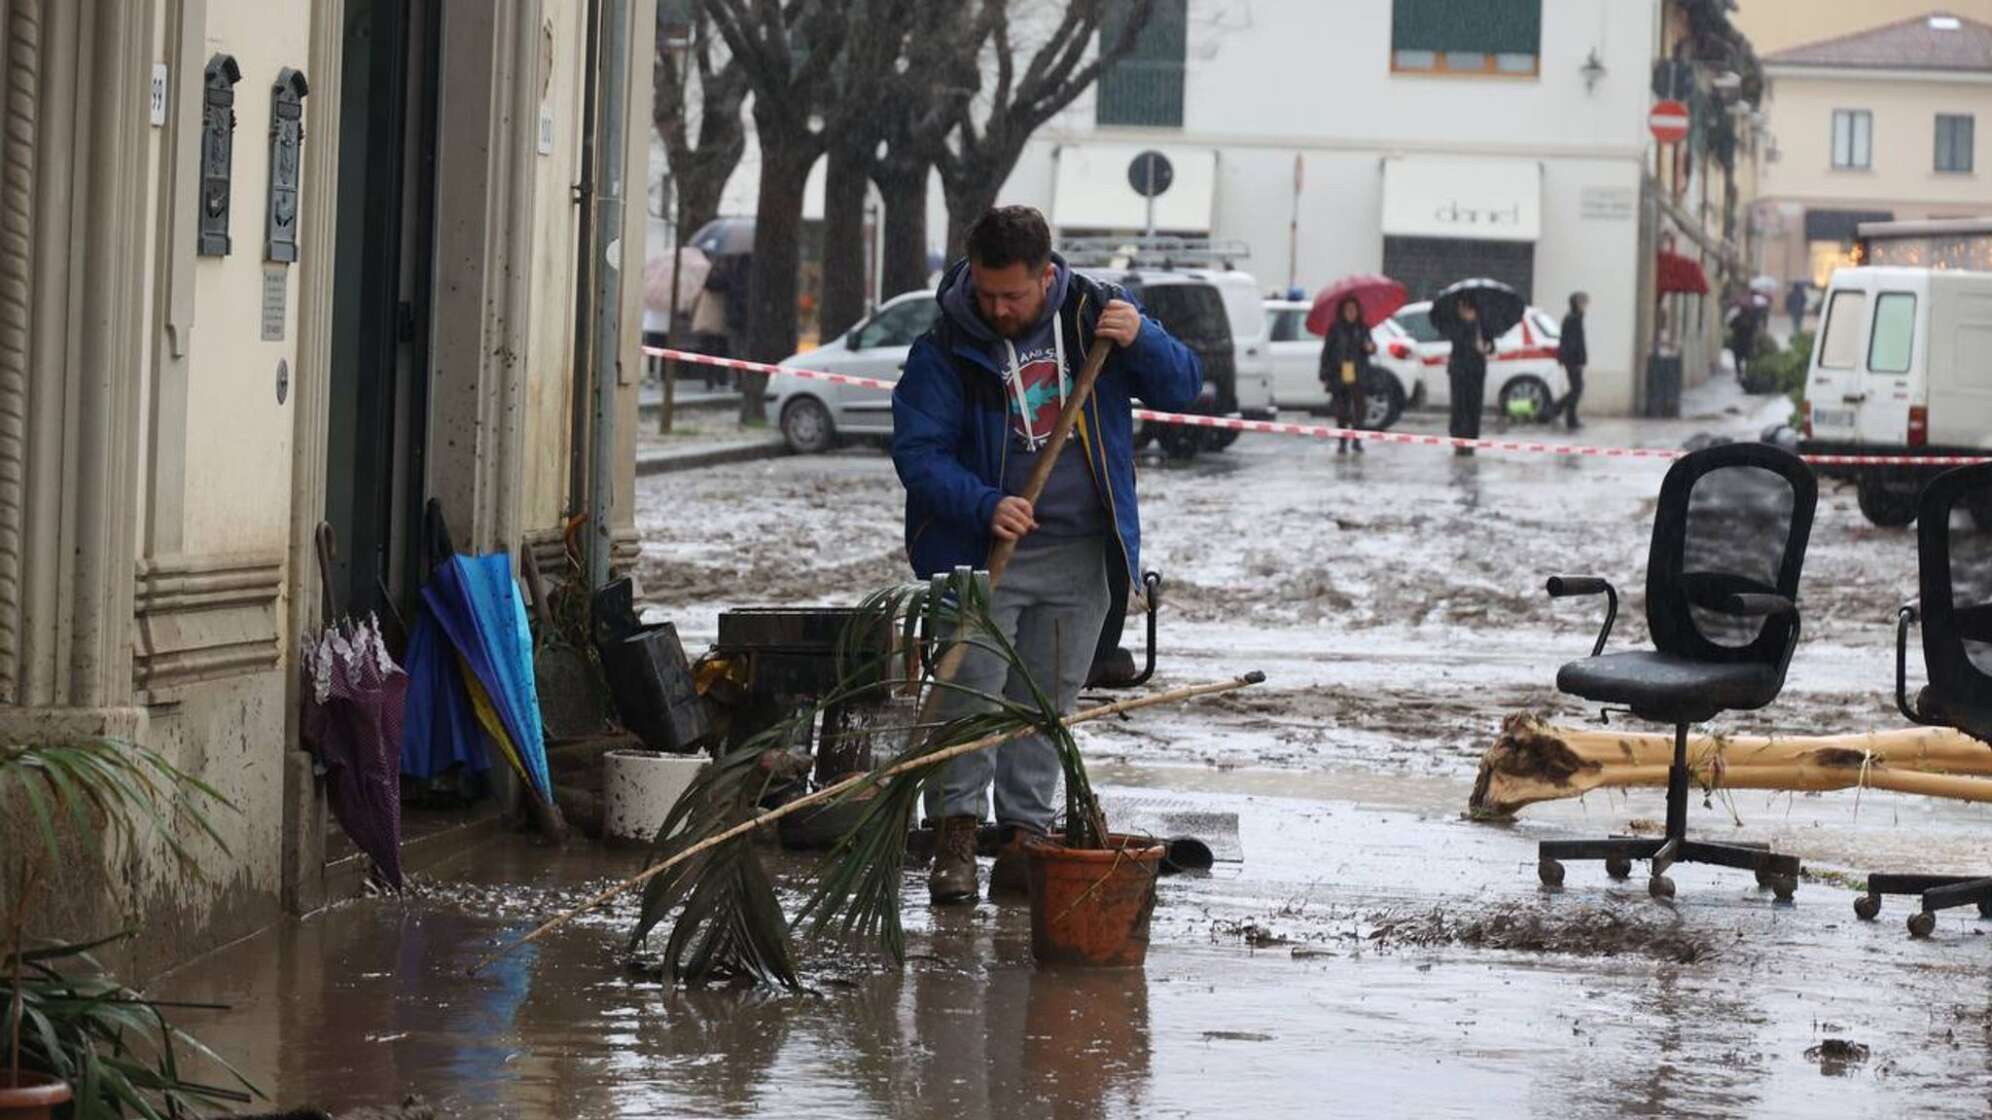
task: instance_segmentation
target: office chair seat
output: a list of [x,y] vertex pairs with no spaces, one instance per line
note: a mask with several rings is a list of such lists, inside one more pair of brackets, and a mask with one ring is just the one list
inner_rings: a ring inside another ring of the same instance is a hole
[[1596,702],[1626,706],[1642,718],[1671,724],[1704,722],[1724,711],[1756,710],[1769,704],[1779,693],[1781,682],[1776,666],[1758,662],[1708,662],[1657,651],[1611,653],[1565,664],[1557,675],[1558,690]]

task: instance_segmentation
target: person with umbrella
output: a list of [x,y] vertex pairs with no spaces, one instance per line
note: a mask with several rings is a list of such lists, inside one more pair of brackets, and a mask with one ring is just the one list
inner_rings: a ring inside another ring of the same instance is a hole
[[[1340,301],[1334,320],[1326,333],[1318,374],[1331,395],[1335,420],[1344,429],[1360,429],[1366,416],[1365,385],[1370,374],[1368,357],[1377,350],[1369,327],[1364,324],[1361,305],[1355,296],[1347,296]],[[1347,453],[1352,442],[1356,453],[1363,454],[1362,440],[1343,437],[1338,444],[1338,455]]]
[[[1479,436],[1488,358],[1494,351],[1493,342],[1486,336],[1475,299],[1468,294],[1457,299],[1446,333],[1452,345],[1447,367],[1451,396],[1451,412],[1449,432],[1455,438],[1476,440]],[[1465,458],[1475,453],[1471,447],[1456,446],[1455,454]]]
[[[1336,420],[1344,429],[1359,429],[1366,418],[1366,390],[1371,373],[1368,358],[1376,349],[1370,331],[1404,305],[1409,295],[1402,284],[1378,274],[1360,274],[1346,277],[1316,293],[1306,321],[1308,331],[1324,338],[1319,375],[1331,396]],[[1351,441],[1360,455],[1361,440],[1343,440],[1337,454],[1345,453]]]
[[[1477,439],[1479,435],[1488,359],[1495,351],[1495,341],[1519,324],[1526,309],[1526,300],[1516,289],[1502,282],[1486,278],[1474,278],[1457,282],[1440,292],[1433,300],[1429,321],[1452,342],[1447,371],[1451,390],[1451,435],[1457,439]],[[1472,456],[1472,447],[1458,446],[1454,452],[1461,456]]]

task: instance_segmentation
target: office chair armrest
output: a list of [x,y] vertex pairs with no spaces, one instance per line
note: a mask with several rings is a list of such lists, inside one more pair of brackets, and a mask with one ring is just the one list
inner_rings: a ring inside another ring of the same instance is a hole
[[1599,577],[1577,576],[1552,576],[1547,580],[1546,591],[1553,598],[1563,598],[1584,595],[1604,595],[1607,599],[1606,615],[1591,656],[1595,657],[1601,655],[1606,645],[1618,611],[1618,594],[1609,581]]
[[1910,626],[1920,621],[1920,612],[1915,604],[1906,604],[1898,610],[1896,662],[1896,701],[1899,712],[1912,723],[1927,726],[1931,724],[1908,698],[1906,688],[1906,661],[1907,637]]
[[1724,608],[1727,613],[1750,616],[1781,616],[1794,618],[1798,617],[1798,608],[1794,602],[1780,595],[1765,593],[1740,593],[1729,596],[1724,602]]

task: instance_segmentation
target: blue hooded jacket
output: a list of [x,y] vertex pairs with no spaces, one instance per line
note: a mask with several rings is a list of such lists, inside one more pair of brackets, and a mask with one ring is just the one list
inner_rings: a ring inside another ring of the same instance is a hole
[[[893,459],[907,493],[905,543],[915,574],[923,579],[961,566],[984,567],[992,541],[989,526],[1000,498],[1009,437],[1002,342],[976,316],[973,303],[950,291],[969,282],[965,260],[950,268],[936,293],[943,311],[935,327],[915,342],[893,394]],[[1140,526],[1134,473],[1132,400],[1137,397],[1156,410],[1180,411],[1193,405],[1204,383],[1200,359],[1146,315],[1133,346],[1111,350],[1075,432],[1116,529],[1132,587],[1140,587]],[[1059,317],[1066,333],[1065,352],[1075,374],[1092,344],[1100,310],[1112,299],[1132,300],[1124,291],[1070,271],[1053,255],[1064,285]]]

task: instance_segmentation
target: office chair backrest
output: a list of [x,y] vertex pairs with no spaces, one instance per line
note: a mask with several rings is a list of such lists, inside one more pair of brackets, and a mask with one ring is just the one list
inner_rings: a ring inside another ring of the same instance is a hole
[[1924,651],[1930,690],[1939,710],[1951,715],[1975,714],[1978,726],[1963,728],[1984,738],[1992,726],[1992,463],[1946,471],[1928,484],[1919,502],[1919,577]]
[[1647,583],[1647,620],[1658,650],[1700,661],[1786,663],[1797,634],[1796,618],[1737,614],[1725,608],[1730,596],[1741,593],[1773,593],[1796,602],[1799,580],[1817,500],[1817,478],[1798,457],[1769,444],[1734,442],[1691,453],[1676,461],[1663,482],[1650,550]]

